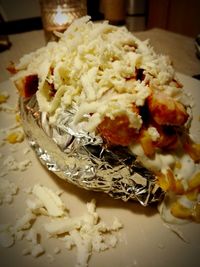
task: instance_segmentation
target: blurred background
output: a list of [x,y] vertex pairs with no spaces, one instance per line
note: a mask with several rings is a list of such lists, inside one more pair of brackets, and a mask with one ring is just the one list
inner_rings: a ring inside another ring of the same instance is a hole
[[[160,28],[192,37],[196,37],[200,32],[200,0],[87,0],[87,5],[88,13],[94,21],[97,20],[108,19],[113,24],[122,25],[126,25],[129,30],[134,31],[141,31],[153,28]],[[39,0],[0,0],[0,34],[10,34],[34,30],[42,29]]]

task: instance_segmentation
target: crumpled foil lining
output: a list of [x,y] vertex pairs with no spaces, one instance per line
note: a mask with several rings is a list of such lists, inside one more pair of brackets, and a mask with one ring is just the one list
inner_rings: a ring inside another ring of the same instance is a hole
[[137,200],[144,206],[162,199],[164,194],[160,187],[156,183],[156,179],[153,173],[141,165],[137,160],[136,156],[131,153],[125,147],[114,147],[111,149],[104,146],[100,137],[92,135],[83,131],[75,132],[69,127],[69,123],[72,119],[75,112],[73,109],[66,110],[66,114],[58,119],[56,127],[51,127],[48,123],[48,118],[47,114],[39,112],[37,101],[35,95],[29,99],[20,98],[19,103],[22,119],[24,131],[28,138],[30,145],[35,151],[37,156],[41,162],[46,168],[54,173],[59,177],[84,189],[105,192],[114,198],[126,201],[130,199]]

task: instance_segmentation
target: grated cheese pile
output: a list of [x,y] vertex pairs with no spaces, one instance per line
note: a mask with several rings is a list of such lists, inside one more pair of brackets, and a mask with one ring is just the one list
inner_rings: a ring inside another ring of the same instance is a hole
[[[45,253],[45,249],[40,240],[41,240],[40,233],[34,229],[33,224],[36,220],[40,219],[41,216],[45,216],[50,220],[42,224],[41,226],[49,236],[49,238],[55,238],[64,242],[66,248],[70,250],[75,246],[77,249],[77,259],[76,266],[82,267],[86,267],[93,252],[99,252],[107,250],[107,249],[116,247],[119,240],[118,231],[123,227],[116,217],[111,226],[106,225],[106,223],[100,220],[100,218],[96,211],[96,206],[94,198],[91,202],[87,203],[87,212],[78,217],[71,217],[66,207],[60,197],[52,190],[40,184],[36,184],[30,191],[32,198],[28,198],[26,201],[27,208],[23,216],[18,219],[14,225],[8,224],[0,224],[0,245],[4,247],[10,247],[14,245],[17,240],[21,240],[23,239],[29,241],[31,245],[24,249],[21,254],[26,255],[30,254],[34,257],[37,257]],[[60,248],[55,248],[55,255],[60,252]],[[53,260],[53,255],[48,254],[51,259]]]
[[[49,43],[44,47],[30,54],[24,56],[16,66],[17,74],[13,77],[13,81],[32,74],[39,76],[39,83],[38,90],[36,94],[39,105],[41,111],[49,113],[51,123],[56,123],[56,118],[60,114],[67,108],[73,106],[77,107],[77,112],[73,121],[71,127],[77,129],[83,128],[92,133],[105,116],[112,119],[120,115],[126,115],[129,119],[131,127],[139,130],[142,124],[141,116],[132,110],[133,102],[137,106],[142,106],[150,93],[150,87],[156,86],[157,90],[164,90],[171,96],[179,98],[180,90],[174,85],[168,83],[174,79],[174,70],[168,57],[156,54],[146,41],[141,41],[134,36],[124,27],[118,27],[110,25],[106,22],[100,23],[92,23],[89,17],[84,17],[74,22],[61,37],[58,43],[54,42]],[[145,80],[135,79],[136,74],[139,69],[144,69]]]

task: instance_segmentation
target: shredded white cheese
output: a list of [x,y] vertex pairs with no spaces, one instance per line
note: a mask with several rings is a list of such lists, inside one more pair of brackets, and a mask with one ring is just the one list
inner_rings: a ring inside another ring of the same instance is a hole
[[14,237],[13,235],[10,231],[10,225],[8,224],[0,224],[0,245],[5,248],[10,247],[13,245],[15,240],[14,241]]
[[[171,65],[168,57],[157,55],[147,41],[141,41],[137,38],[124,27],[118,27],[110,25],[106,22],[93,24],[90,20],[90,17],[86,16],[73,22],[67,30],[62,35],[61,33],[59,42],[49,42],[47,46],[21,58],[20,62],[16,67],[19,71],[13,78],[14,81],[25,76],[33,73],[38,75],[39,79],[39,89],[36,94],[39,105],[41,111],[49,113],[51,123],[56,123],[57,116],[62,115],[65,109],[70,107],[76,105],[78,111],[70,127],[78,129],[81,127],[90,132],[94,132],[98,124],[102,121],[105,116],[112,118],[112,119],[119,115],[124,114],[129,118],[130,126],[138,130],[142,124],[142,119],[132,110],[132,105],[143,106],[150,93],[150,87],[156,85],[157,90],[163,90],[163,86],[174,77],[174,71]],[[145,76],[145,80],[136,77],[138,69],[143,70]],[[171,87],[177,87],[172,85],[169,89],[169,95],[173,91],[174,97],[179,94],[178,90],[172,90]],[[52,86],[55,89],[53,95],[51,94]]]
[[[43,231],[52,238],[55,238],[64,242],[66,249],[71,249],[75,246],[77,249],[77,255],[76,266],[83,267],[87,267],[90,258],[93,252],[100,252],[115,247],[119,241],[118,231],[122,228],[122,224],[115,217],[111,226],[106,225],[106,223],[101,221],[96,209],[96,205],[95,200],[93,200],[87,204],[87,211],[82,215],[76,217],[72,217],[66,212],[67,208],[56,192],[42,185],[36,184],[32,190],[28,190],[27,193],[33,198],[28,198],[26,201],[27,208],[24,213],[16,222],[13,226],[7,225],[9,224],[0,225],[0,246],[7,247],[13,246],[16,241],[21,240],[25,240],[29,242],[29,246],[22,250],[22,255],[30,255],[35,258],[41,256],[46,252],[41,242],[42,238],[42,234],[37,230],[35,230],[33,223],[41,216],[45,215],[48,220],[41,225]],[[61,250],[57,246],[54,250],[54,254],[58,254]],[[47,252],[47,256],[50,261],[54,260],[53,256]]]
[[159,139],[160,135],[155,127],[149,127],[148,130],[148,132],[152,140],[153,141],[157,141]]
[[36,215],[34,214],[29,210],[27,210],[27,211],[22,217],[18,219],[15,225],[15,229],[16,231],[20,231],[26,229],[30,229],[31,225],[32,225],[31,223],[36,219]]
[[27,159],[21,161],[17,161],[14,156],[10,155],[3,161],[3,166],[5,166],[8,172],[9,171],[25,171],[31,164],[31,160]]
[[18,188],[15,183],[11,182],[7,179],[2,177],[1,179],[0,177],[0,204],[4,204],[6,203],[8,204],[12,202],[13,200],[13,196],[17,194]]
[[47,210],[49,215],[55,217],[64,215],[65,209],[64,205],[60,198],[51,190],[50,189],[45,187],[38,184],[39,185],[35,185],[33,189],[33,194],[37,196]]

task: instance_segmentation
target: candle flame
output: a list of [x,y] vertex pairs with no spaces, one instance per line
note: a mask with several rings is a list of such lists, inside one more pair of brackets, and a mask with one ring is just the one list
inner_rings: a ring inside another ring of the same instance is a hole
[[54,17],[54,22],[59,25],[62,25],[67,23],[69,19],[67,14],[63,13],[63,11],[60,5],[59,7],[58,5],[55,16]]

